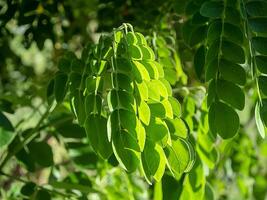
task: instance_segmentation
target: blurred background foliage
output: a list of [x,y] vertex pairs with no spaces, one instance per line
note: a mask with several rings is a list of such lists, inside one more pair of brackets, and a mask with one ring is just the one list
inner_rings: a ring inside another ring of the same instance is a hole
[[[201,77],[201,73],[193,68],[194,58],[196,51],[195,47],[203,36],[201,31],[197,32],[192,31],[198,22],[205,22],[205,18],[196,13],[198,7],[204,0],[189,1],[185,0],[74,0],[0,0],[0,108],[1,112],[0,121],[1,126],[0,133],[8,132],[7,138],[1,138],[0,145],[1,160],[5,157],[6,149],[10,150],[33,130],[38,131],[33,140],[20,151],[5,166],[0,173],[0,199],[7,199],[152,199],[156,200],[165,199],[226,199],[230,200],[245,199],[253,199],[262,200],[267,199],[267,142],[259,137],[255,127],[254,114],[255,92],[249,81],[245,87],[247,91],[245,110],[240,113],[242,126],[238,135],[228,140],[215,139],[209,134],[207,122],[207,109],[204,103],[206,87]],[[152,47],[155,37],[161,47],[157,49],[158,59],[165,65],[171,65],[167,79],[172,84],[176,97],[182,104],[183,116],[189,127],[197,154],[197,159],[192,171],[183,175],[179,180],[175,180],[169,173],[165,174],[161,182],[149,186],[138,172],[129,175],[117,165],[116,160],[112,157],[106,162],[98,158],[93,152],[85,136],[84,130],[79,127],[72,115],[68,104],[64,104],[58,108],[46,118],[42,118],[47,112],[46,88],[51,78],[57,70],[58,59],[66,52],[73,51],[79,57],[85,44],[96,43],[101,33],[110,32],[115,27],[119,26],[124,22],[131,23],[137,31],[141,32],[146,36]],[[188,19],[197,22],[188,25]],[[6,117],[11,121],[12,126],[5,121]]]

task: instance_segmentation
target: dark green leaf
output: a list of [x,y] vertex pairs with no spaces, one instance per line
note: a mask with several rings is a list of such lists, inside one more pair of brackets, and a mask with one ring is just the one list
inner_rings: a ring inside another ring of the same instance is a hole
[[89,115],[86,120],[85,125],[86,132],[92,146],[95,152],[100,156],[105,159],[107,159],[111,154],[112,153],[111,144],[108,140],[107,129],[107,122],[106,118],[103,117],[98,115]]
[[4,99],[0,99],[0,110],[8,113],[13,114],[14,112],[13,108],[12,107],[12,102],[8,100]]
[[240,63],[241,64],[245,62],[245,55],[244,51],[241,46],[238,45],[229,41],[223,40],[221,46],[223,48],[221,48],[224,59],[225,58],[236,63]]
[[65,123],[65,124],[60,125],[62,126],[57,127],[57,131],[64,137],[67,138],[82,138],[86,137],[86,134],[84,128],[83,128],[76,124]]
[[142,51],[140,47],[136,45],[131,45],[129,46],[128,47],[128,51],[131,58],[137,60],[141,60],[143,56],[142,53]]
[[93,113],[96,114],[101,114],[102,103],[102,99],[100,95],[96,95],[92,93],[88,95],[87,95],[85,99],[85,109],[86,115],[89,115]]
[[163,121],[159,118],[151,118],[151,120],[149,126],[146,127],[146,132],[148,136],[153,142],[157,142],[164,147],[165,146],[170,142],[170,136],[169,132],[168,127],[164,121]]
[[71,58],[66,58],[68,57],[64,56],[63,57],[59,59],[58,65],[58,69],[63,72],[66,73],[70,73],[71,69],[71,62],[72,62]]
[[235,108],[240,109],[238,110],[243,110],[245,103],[245,97],[244,93],[241,89],[240,87],[231,82],[223,80],[217,80],[217,93],[219,98],[229,104]]
[[40,165],[44,167],[48,167],[54,164],[53,157],[53,153],[51,147],[45,142],[31,142],[28,146],[30,154],[31,157]]
[[139,164],[140,163],[137,152],[134,151],[128,148],[125,148],[125,142],[123,139],[121,134],[125,134],[125,132],[118,131],[114,133],[112,141],[112,145],[114,153],[117,159],[124,169],[128,171],[128,172],[132,172],[135,171]]
[[255,50],[259,53],[265,55],[267,55],[267,38],[263,37],[253,37],[251,43],[252,41],[252,44]]
[[117,58],[116,61],[116,69],[118,72],[125,73],[126,75],[132,71],[132,67],[131,63],[128,59],[124,58]]
[[227,139],[231,138],[235,136],[239,129],[239,124],[240,124],[238,115],[237,114],[231,107],[221,102],[215,102],[210,106],[209,113],[209,127],[213,134],[217,134],[218,133],[223,139]]
[[[223,36],[228,40],[241,45],[243,44],[243,34],[239,27],[235,25],[228,23],[224,23],[224,26],[222,26],[222,22],[220,21],[215,21],[209,26],[208,33],[207,37],[208,43],[212,43],[215,40],[219,39],[221,36],[223,34]],[[222,32],[222,27],[224,27],[224,29],[223,33]]]
[[67,91],[67,87],[68,77],[66,74],[60,73],[56,75],[55,79],[54,88],[55,98],[57,102],[57,103],[61,103],[63,101]]
[[29,182],[24,185],[23,186],[20,191],[21,193],[22,194],[26,196],[29,196],[33,194],[36,188],[36,184],[32,182]]
[[165,171],[165,157],[164,152],[161,146],[152,142],[148,140],[147,139],[144,150],[141,155],[142,165],[146,179],[151,183],[153,177],[156,181],[160,181]]
[[1,112],[0,113],[0,148],[8,144],[9,144],[9,143],[15,135],[14,133],[14,129],[13,126],[7,117]]
[[203,72],[205,64],[205,52],[206,50],[204,45],[203,45],[199,47],[196,52],[194,58],[194,65],[195,71],[197,75],[198,79],[200,79],[200,81],[203,73]]
[[258,17],[256,18],[249,18],[248,20],[251,30],[258,33],[267,33],[267,17]]
[[47,190],[41,189],[40,191],[39,189],[36,195],[35,200],[51,200],[51,196],[49,192]]
[[259,55],[257,56],[255,56],[256,62],[257,67],[260,72],[266,74],[267,74],[267,56],[263,56]]
[[200,14],[203,16],[211,18],[218,18],[222,16],[223,11],[224,7],[223,2],[217,1],[208,1],[204,3],[203,3],[200,9]]
[[131,93],[133,91],[133,87],[132,82],[130,77],[124,74],[120,73],[114,74],[114,73],[112,74],[113,78],[113,83],[116,89],[119,89],[126,90],[126,91]]
[[260,0],[256,0],[254,1],[250,1],[246,3],[246,9],[248,14],[252,16],[266,16],[267,10],[267,2],[265,1]]
[[262,99],[262,107],[260,109],[261,118],[264,123],[264,124],[267,128],[267,99]]
[[116,90],[112,89],[108,94],[107,98],[108,104],[110,111],[112,111],[116,109],[124,109],[129,111],[134,112],[134,103],[135,105],[134,97],[129,93],[125,91],[121,90]]
[[213,59],[213,60],[209,62],[206,68],[205,78],[206,82],[207,82],[212,79],[215,78],[218,70],[218,61],[217,59]]
[[219,65],[219,70],[223,78],[224,79],[229,81],[240,85],[244,85],[246,82],[246,73],[244,69],[244,68],[239,65],[232,62],[228,61],[224,59],[221,59]]
[[258,80],[259,86],[259,87],[261,91],[264,95],[267,95],[267,77],[265,76],[259,76]]

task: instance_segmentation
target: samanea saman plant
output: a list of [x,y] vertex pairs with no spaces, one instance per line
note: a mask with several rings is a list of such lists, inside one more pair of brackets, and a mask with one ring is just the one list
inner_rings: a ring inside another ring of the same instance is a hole
[[61,103],[67,94],[72,110],[81,126],[85,128],[87,136],[94,151],[103,159],[107,159],[113,154],[122,167],[129,172],[139,169],[150,184],[153,179],[160,181],[165,171],[166,166],[175,177],[180,177],[182,173],[190,170],[194,164],[195,153],[189,139],[186,123],[181,118],[181,106],[177,99],[173,97],[170,83],[165,79],[163,66],[155,60],[155,55],[142,34],[134,31],[132,25],[124,24],[109,35],[101,36],[97,45],[90,45],[83,50],[81,59],[70,53],[61,59],[59,63],[59,71],[50,84],[48,93],[50,98],[55,98],[57,103]]

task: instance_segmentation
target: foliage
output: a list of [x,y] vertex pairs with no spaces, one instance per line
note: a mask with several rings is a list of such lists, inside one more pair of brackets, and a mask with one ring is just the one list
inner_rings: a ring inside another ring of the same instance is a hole
[[104,0],[82,1],[40,0],[13,0],[0,2],[0,42],[1,50],[0,105],[0,199],[152,199],[157,200],[174,199],[267,199],[267,170],[266,166],[267,146],[265,136],[267,129],[267,2],[263,0],[175,0],[110,1]]

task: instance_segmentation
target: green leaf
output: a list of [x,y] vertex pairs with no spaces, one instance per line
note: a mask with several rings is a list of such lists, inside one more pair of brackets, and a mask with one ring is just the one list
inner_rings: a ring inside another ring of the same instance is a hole
[[260,102],[257,102],[255,108],[255,119],[257,128],[262,138],[265,138],[265,127],[263,122],[261,118],[260,109]]
[[235,136],[239,129],[239,124],[240,124],[238,115],[234,110],[234,109],[227,105],[221,102],[215,102],[210,106],[209,113],[209,127],[211,131],[214,135],[218,133],[223,139],[227,139],[231,138]]
[[139,46],[141,49],[143,57],[141,58],[144,60],[155,60],[155,55],[153,51],[149,46],[141,45]]
[[259,76],[258,79],[259,89],[260,87],[261,92],[265,95],[267,95],[267,76]]
[[258,17],[254,18],[249,18],[248,21],[250,27],[252,31],[259,33],[267,33],[267,17]]
[[244,37],[242,32],[238,26],[228,23],[224,23],[224,25],[222,26],[222,22],[220,21],[214,21],[209,27],[207,37],[208,43],[210,43],[210,44],[214,41],[218,39],[222,36],[222,28],[223,26],[224,27],[223,36],[224,37],[228,40],[237,44],[242,45],[243,43],[243,39]]
[[78,119],[79,124],[82,125],[83,125],[84,122],[86,117],[84,101],[85,101],[82,91],[76,90],[71,100],[71,104],[73,111]]
[[34,193],[36,188],[36,184],[32,182],[27,182],[29,183],[24,184],[20,191],[20,193],[26,196],[30,196]]
[[267,55],[267,38],[263,37],[253,37],[251,43],[252,41],[252,45],[257,52],[264,55]]
[[150,121],[150,109],[146,102],[145,101],[141,101],[138,107],[138,112],[140,120],[146,125],[149,125]]
[[183,120],[179,118],[174,118],[176,119],[166,119],[165,121],[171,134],[178,136],[182,138],[187,138],[188,136],[188,128]]
[[206,37],[207,33],[207,30],[208,26],[206,25],[202,25],[193,30],[190,38],[189,43],[190,46],[194,46],[204,41]]
[[241,64],[245,62],[245,55],[244,51],[241,46],[238,45],[234,43],[229,41],[223,40],[222,43],[221,48],[224,59],[225,58],[230,61],[232,61],[236,63],[240,63]]
[[74,72],[71,72],[70,75],[69,79],[70,83],[70,90],[71,92],[75,91],[75,90],[80,88],[81,83],[82,79],[82,75],[78,73]]
[[135,36],[136,36],[138,42],[136,43],[139,45],[147,45],[146,39],[145,38],[141,33],[137,32],[135,32]]
[[207,200],[215,200],[215,194],[214,190],[209,182],[206,182],[205,187],[205,195],[204,199]]
[[7,117],[1,112],[0,113],[0,149],[4,146],[9,144],[14,136],[15,136],[14,131],[14,130],[13,126]]
[[91,93],[92,94],[87,95],[85,98],[85,109],[86,115],[89,115],[93,113],[94,114],[101,114],[102,103],[102,99],[100,95],[96,95]]
[[100,86],[100,89],[102,84],[103,84],[100,77],[90,76],[89,75],[86,79],[86,89],[88,93],[95,93],[95,91],[97,91]]
[[120,124],[122,128],[126,129],[130,132],[135,132],[135,129],[137,124],[136,119],[137,121],[136,116],[136,114],[127,110],[121,109],[116,111],[118,112],[118,114],[120,117],[120,123],[122,124]]
[[133,44],[137,44],[138,40],[134,33],[132,32],[128,32],[126,35],[126,37],[127,43],[133,45]]
[[56,75],[55,79],[54,88],[55,98],[57,102],[57,103],[61,103],[63,101],[67,91],[67,86],[68,78],[67,74],[61,73],[60,73]]
[[165,112],[166,117],[172,119],[173,117],[173,113],[172,106],[168,99],[163,99],[165,100],[161,101],[162,105],[164,106]]
[[63,72],[67,73],[71,72],[71,62],[72,62],[71,58],[66,58],[68,57],[64,56],[60,58],[58,62],[58,69]]
[[132,82],[130,77],[124,74],[120,73],[113,73],[112,76],[113,83],[113,87],[117,89],[121,89],[127,91],[127,92],[132,93],[133,91],[133,87]]
[[260,110],[261,118],[262,120],[265,125],[266,128],[267,126],[267,99],[262,99],[262,107],[261,105]]
[[132,172],[136,170],[139,165],[140,161],[138,157],[137,151],[136,153],[135,151],[125,148],[124,144],[125,145],[123,140],[121,134],[125,134],[125,133],[118,131],[114,134],[113,140],[112,138],[112,146],[115,156],[120,164],[121,164],[123,168],[129,172]]
[[256,63],[258,70],[262,73],[267,74],[267,56],[258,55],[256,56],[255,57]]
[[168,98],[169,94],[168,95],[168,91],[164,84],[159,80],[151,80],[151,81],[147,83],[148,87],[149,98],[155,100],[160,100],[160,96],[161,97],[165,99]]
[[168,146],[164,149],[166,157],[167,157],[168,163],[167,165],[175,177],[179,178],[181,174],[190,170],[192,166],[191,167],[191,162],[193,162],[193,154],[191,154],[190,150],[186,141],[187,140],[177,138],[176,140],[172,140],[172,145],[170,146]]
[[153,61],[154,65],[157,67],[159,74],[159,78],[164,78],[164,71],[163,66],[159,63],[155,61]]
[[205,78],[206,82],[207,82],[212,79],[216,77],[217,72],[218,68],[218,60],[216,59],[212,59],[214,60],[210,61],[206,68]]
[[251,16],[266,16],[267,10],[267,2],[265,1],[260,0],[256,0],[254,1],[250,1],[246,3],[246,9],[247,13]]
[[126,130],[121,130],[120,134],[121,135],[117,137],[121,137],[121,139],[123,143],[123,147],[126,149],[134,151],[139,152],[141,151],[138,143],[138,140],[135,134],[127,132]]
[[208,90],[207,103],[208,108],[212,103],[216,95],[216,86],[215,79],[213,79],[209,84]]
[[137,61],[132,61],[133,66],[133,70],[135,78],[136,78],[137,82],[139,82],[139,83],[145,80],[148,81],[150,81],[150,77],[148,72],[144,65],[141,63]]
[[157,142],[158,143],[162,146],[165,147],[169,141],[170,137],[168,127],[165,122],[160,119],[161,118],[151,118],[150,123],[146,128],[146,132],[148,136],[153,142]]
[[165,108],[163,104],[159,102],[155,101],[149,101],[148,104],[150,109],[151,115],[152,116],[156,117],[165,118],[166,114]]
[[57,130],[60,134],[61,135],[66,138],[82,138],[86,137],[86,134],[84,129],[77,124],[76,124],[65,123],[60,126],[56,128]]
[[141,155],[142,165],[144,172],[145,176],[149,183],[151,183],[153,178],[157,181],[160,181],[165,171],[165,163],[166,163],[165,159],[165,155],[163,150],[161,146],[148,140],[147,139],[144,150]]
[[138,144],[140,148],[141,153],[142,152],[144,148],[146,140],[146,131],[142,123],[140,122],[142,121],[137,120],[137,123],[135,131],[136,135],[134,135],[137,140]]
[[107,122],[106,118],[103,117],[98,115],[89,115],[86,120],[85,125],[85,129],[88,137],[90,141],[92,147],[97,154],[104,159],[108,159],[109,157],[112,153],[111,143],[108,141],[107,128]]
[[[241,19],[240,10],[236,8],[236,5],[232,5],[234,6],[227,6],[225,9],[225,17],[224,21],[229,23],[234,24],[238,26],[240,26],[241,22]],[[228,1],[231,2],[233,1]]]
[[157,49],[158,57],[163,58],[171,56],[171,53],[169,49],[168,48],[167,49],[165,45],[164,47],[160,47]]
[[124,58],[117,58],[116,61],[116,71],[118,71],[118,72],[126,74],[126,75],[132,71],[132,67],[131,63],[128,59]]
[[245,103],[245,96],[243,91],[242,91],[240,87],[231,82],[223,80],[217,80],[217,93],[219,98],[229,104],[235,108],[240,109],[238,110],[243,110]]
[[200,9],[200,14],[205,17],[214,18],[220,18],[222,15],[224,7],[223,2],[217,1],[208,1],[204,3],[203,3]]
[[82,64],[81,60],[77,59],[73,59],[71,62],[71,70],[74,72],[78,72],[76,73],[82,74],[84,69],[83,62]]
[[49,192],[47,190],[42,189],[38,190],[38,191],[35,197],[35,200],[51,200],[51,196]]
[[128,52],[131,58],[135,60],[141,60],[143,57],[141,48],[139,46],[132,44],[134,45],[129,45],[128,48]]
[[144,100],[147,101],[148,99],[148,88],[146,83],[144,82],[140,82],[142,83],[136,83],[136,84],[140,98],[142,99],[140,100]]
[[28,147],[30,154],[30,155],[36,162],[37,163],[43,167],[48,167],[54,164],[53,157],[53,153],[51,147],[45,142],[31,142],[28,146]]
[[203,45],[199,47],[196,52],[194,58],[194,66],[196,74],[199,79],[201,79],[203,72],[205,64],[205,52],[206,50],[204,45]]
[[134,107],[135,103],[134,98],[131,94],[125,91],[121,90],[117,90],[113,89],[108,93],[107,98],[108,104],[110,111],[112,111],[116,109],[124,109],[129,111],[134,112]]
[[155,62],[149,61],[142,61],[141,63],[143,64],[148,72],[150,77],[153,79],[157,79],[159,78],[159,74],[158,69],[154,63]]
[[48,104],[51,105],[52,101],[53,103],[54,97],[54,88],[55,80],[53,79],[51,79],[48,84],[46,92],[46,96]]
[[[161,83],[165,86],[166,89],[168,94],[168,99],[171,95],[172,97],[172,88],[169,81],[167,79],[163,79],[161,78],[159,79]],[[173,73],[175,73],[174,69],[173,71],[172,69]],[[176,80],[175,81],[176,83]]]
[[221,59],[219,65],[219,70],[223,78],[224,79],[231,82],[241,85],[244,85],[246,82],[246,73],[244,69],[244,68],[239,65],[232,62],[228,61],[224,59]]
[[181,105],[177,99],[171,96],[170,95],[168,99],[172,106],[172,108],[174,116],[179,117],[181,116]]

